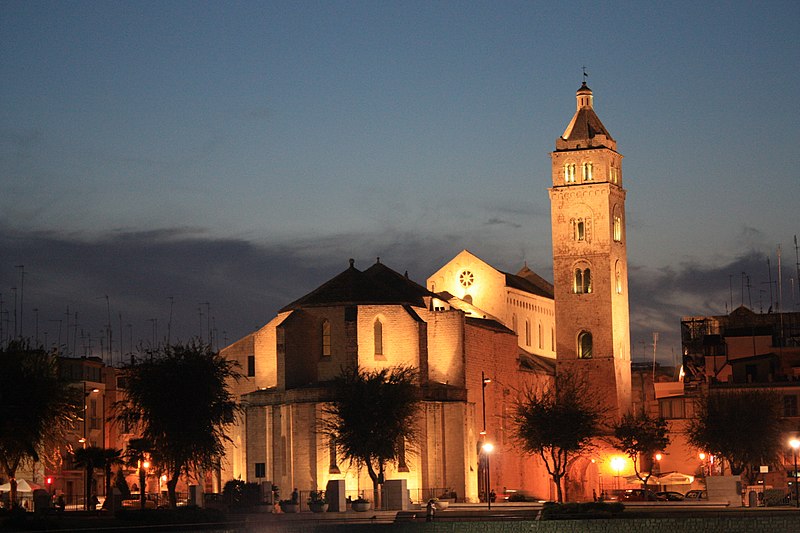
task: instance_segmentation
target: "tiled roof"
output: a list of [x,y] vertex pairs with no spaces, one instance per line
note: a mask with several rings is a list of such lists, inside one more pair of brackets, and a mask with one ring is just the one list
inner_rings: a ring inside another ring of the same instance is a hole
[[566,140],[572,141],[581,140],[588,140],[594,138],[597,134],[604,135],[609,139],[614,139],[606,129],[595,112],[592,108],[585,107],[578,110],[570,125],[562,137]]
[[554,286],[542,278],[525,265],[516,275],[504,272],[506,279],[506,285],[513,288],[551,299],[554,299]]
[[313,291],[282,308],[280,312],[307,307],[322,307],[344,305],[394,304],[424,307],[423,296],[435,296],[425,288],[378,262],[363,272],[354,267],[354,263],[351,259],[350,267]]

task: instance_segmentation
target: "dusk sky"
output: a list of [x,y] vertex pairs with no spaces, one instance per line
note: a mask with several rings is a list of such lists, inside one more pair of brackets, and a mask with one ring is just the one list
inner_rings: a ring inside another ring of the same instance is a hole
[[220,347],[267,323],[278,309],[346,269],[351,256],[362,270],[376,259],[420,283],[465,247],[504,272],[516,272],[524,263],[552,281],[548,156],[575,111],[575,95],[585,66],[597,113],[624,155],[633,357],[652,356],[652,332],[659,331],[658,356],[667,363],[680,352],[679,323],[681,315],[722,314],[741,304],[766,312],[770,304],[769,278],[778,279],[776,248],[782,244],[782,309],[800,310],[794,237],[800,230],[800,126],[800,1],[768,2],[69,2],[4,1],[0,6],[0,270],[3,335],[16,328],[49,344],[65,342],[68,308],[71,344],[89,343],[97,354],[110,315],[114,352],[129,350],[130,341],[165,336],[172,307],[172,341],[215,328]]

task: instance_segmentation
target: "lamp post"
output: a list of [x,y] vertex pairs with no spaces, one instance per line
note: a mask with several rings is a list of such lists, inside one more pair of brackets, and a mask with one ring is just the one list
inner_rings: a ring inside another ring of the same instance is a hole
[[[481,452],[485,452],[484,445],[487,433],[486,426],[486,413],[485,390],[487,384],[491,383],[491,379],[486,377],[485,372],[481,371],[481,377],[482,385],[481,389],[482,409],[482,430],[480,431],[479,448]],[[483,473],[480,467],[483,463],[479,462],[479,495],[480,493],[480,483],[488,483],[488,455],[483,453],[486,463]],[[488,502],[489,487],[485,486],[483,491]]]
[[798,481],[797,458],[797,452],[800,447],[800,441],[796,438],[792,438],[789,443],[793,451],[793,456],[794,470],[793,481],[795,492],[796,507],[800,507],[800,487],[798,487]]
[[485,458],[485,494],[487,505],[488,510],[491,510],[490,480],[490,459],[489,457],[494,448],[493,444],[489,442],[485,442],[480,449],[483,451]]

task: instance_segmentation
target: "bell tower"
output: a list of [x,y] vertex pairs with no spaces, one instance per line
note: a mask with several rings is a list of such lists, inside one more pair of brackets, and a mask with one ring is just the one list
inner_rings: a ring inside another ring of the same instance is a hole
[[556,140],[556,149],[550,154],[552,162],[552,185],[550,189],[555,303],[557,372],[569,371],[585,381],[605,399],[611,415],[617,417],[629,411],[631,402],[630,345],[625,218],[625,204],[626,192],[623,188],[622,157],[616,150],[616,143],[593,110],[593,94],[584,80],[576,95],[577,109],[563,135]]

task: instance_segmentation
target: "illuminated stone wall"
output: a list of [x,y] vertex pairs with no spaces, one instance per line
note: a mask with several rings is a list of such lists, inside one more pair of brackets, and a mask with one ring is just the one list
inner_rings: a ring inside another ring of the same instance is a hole
[[[555,358],[555,309],[553,300],[542,296],[507,286],[505,274],[496,269],[467,250],[463,250],[431,276],[426,281],[427,288],[433,292],[447,292],[460,299],[471,303],[474,309],[455,302],[453,305],[464,309],[467,314],[476,318],[494,318],[516,332],[518,336],[518,345],[530,353],[547,357]],[[526,332],[526,320],[530,330]]]

